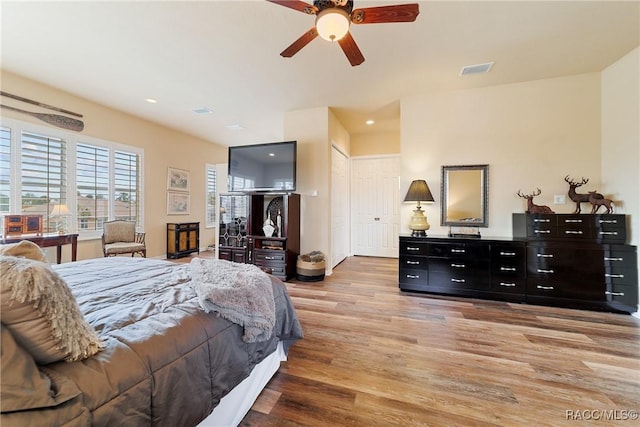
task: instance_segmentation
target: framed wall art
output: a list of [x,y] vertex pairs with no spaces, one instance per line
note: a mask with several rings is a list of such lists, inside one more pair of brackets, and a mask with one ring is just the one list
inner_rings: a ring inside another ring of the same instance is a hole
[[179,170],[181,169],[168,168],[167,183],[167,191],[179,191],[188,192],[190,188],[190,175],[189,171]]
[[167,215],[179,215],[183,214],[185,215],[190,213],[190,195],[187,193],[171,191],[167,191]]

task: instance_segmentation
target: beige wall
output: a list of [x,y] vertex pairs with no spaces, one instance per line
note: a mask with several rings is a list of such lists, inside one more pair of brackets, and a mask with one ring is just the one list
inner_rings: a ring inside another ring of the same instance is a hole
[[602,190],[614,201],[616,213],[626,213],[631,215],[631,243],[636,245],[640,244],[640,77],[640,47],[636,49],[610,66],[602,72],[602,147],[601,154],[602,176]]
[[[161,257],[166,255],[166,222],[200,221],[201,238],[200,243],[201,249],[215,241],[215,229],[205,229],[205,164],[226,163],[227,153],[226,148],[106,107],[21,77],[5,71],[1,71],[2,90],[8,92],[83,114],[85,128],[81,134],[113,142],[144,148],[144,228],[147,235],[148,257]],[[189,171],[191,175],[191,204],[190,215],[166,215],[166,179],[168,166]],[[100,240],[80,241],[78,259],[84,259],[102,256]],[[47,125],[34,118],[23,114],[6,111],[1,111],[4,116],[39,125]],[[69,251],[65,249],[63,253],[63,261],[69,261]]]
[[400,154],[401,140],[399,132],[373,132],[371,133],[364,133],[351,135],[351,157],[366,156],[379,155]]
[[[529,193],[539,187],[543,193],[533,200],[538,204],[548,205],[557,213],[572,212],[572,204],[553,205],[554,195],[567,195],[568,187],[562,178],[566,175],[591,178],[587,189],[601,189],[600,152],[600,73],[573,76],[461,91],[420,95],[406,98],[401,101],[401,141],[402,193],[404,195],[412,179],[425,179],[434,194],[435,202],[424,207],[431,226],[430,235],[446,235],[448,228],[440,226],[440,174],[442,165],[489,164],[489,228],[481,230],[483,236],[511,236],[511,213],[526,210],[526,201],[514,195],[519,190]],[[403,206],[401,230],[406,233],[412,206]]]
[[[640,48],[637,48],[610,66],[602,72],[602,151],[601,155],[603,191],[613,199],[618,213],[625,213],[629,215],[630,243],[637,246],[640,244]],[[640,252],[637,259],[640,266]]]

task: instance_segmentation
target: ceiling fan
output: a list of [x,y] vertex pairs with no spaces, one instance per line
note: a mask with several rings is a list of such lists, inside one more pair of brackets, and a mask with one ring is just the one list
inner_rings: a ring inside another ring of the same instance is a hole
[[313,5],[300,0],[266,0],[310,15],[316,15],[316,21],[314,26],[279,54],[283,57],[291,57],[299,51],[319,35],[329,41],[337,41],[353,67],[359,65],[364,61],[364,57],[350,33],[349,29],[350,23],[359,24],[388,23],[395,22],[414,22],[419,13],[419,7],[417,3],[364,8],[353,10],[353,0],[314,0]]

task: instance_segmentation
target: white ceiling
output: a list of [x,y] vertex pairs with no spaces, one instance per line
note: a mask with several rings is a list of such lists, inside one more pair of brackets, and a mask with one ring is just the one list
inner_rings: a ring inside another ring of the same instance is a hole
[[[286,111],[330,106],[350,133],[399,129],[400,98],[410,95],[541,79],[602,70],[640,44],[640,1],[521,1],[499,2],[420,1],[420,14],[414,23],[352,25],[351,32],[366,59],[361,66],[351,67],[339,46],[318,38],[288,60],[278,54],[313,25],[314,17],[265,1],[110,1],[30,2],[1,0],[1,68],[102,104],[188,133],[219,144],[230,145],[277,141],[283,138],[283,118]],[[459,77],[461,66],[496,61],[489,74]],[[354,0],[355,8],[412,2]],[[213,114],[196,115],[190,110],[204,106],[213,109]],[[366,118],[378,120],[375,126],[363,125]],[[238,124],[245,130],[230,130],[225,126]],[[145,103],[145,98],[157,98],[158,104]]]

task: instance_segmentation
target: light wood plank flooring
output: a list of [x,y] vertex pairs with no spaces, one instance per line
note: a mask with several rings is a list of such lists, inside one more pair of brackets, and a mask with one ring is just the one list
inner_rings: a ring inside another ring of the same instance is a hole
[[634,417],[640,409],[640,321],[633,316],[458,298],[442,298],[400,293],[397,284],[397,259],[354,257],[344,261],[323,282],[307,283],[292,281],[287,284],[303,326],[305,338],[291,348],[289,356],[243,421],[242,426],[573,426],[585,424],[575,419],[591,419],[588,425],[638,425]]

